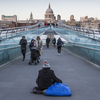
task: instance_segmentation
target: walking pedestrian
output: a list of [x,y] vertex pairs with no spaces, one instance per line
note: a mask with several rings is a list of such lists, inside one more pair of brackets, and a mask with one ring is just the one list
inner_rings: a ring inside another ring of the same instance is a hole
[[21,52],[23,56],[23,60],[22,61],[26,60],[25,59],[26,50],[27,40],[26,41],[25,36],[22,36],[22,39],[21,39],[19,44],[21,45]]
[[52,42],[54,45],[54,47],[56,43],[56,39],[55,37],[52,41]]
[[57,40],[58,52],[57,54],[60,55],[61,53],[61,49],[63,42],[60,38]]
[[[42,55],[43,44],[41,39],[38,35],[35,42],[35,46],[39,49],[40,56]],[[40,57],[39,58],[40,61]]]
[[51,38],[47,37],[46,42],[47,48],[49,48],[50,39]]

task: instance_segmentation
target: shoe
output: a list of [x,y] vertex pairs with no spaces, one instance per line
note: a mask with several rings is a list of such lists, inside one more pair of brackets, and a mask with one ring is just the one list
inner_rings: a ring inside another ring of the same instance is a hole
[[59,54],[60,56],[60,53]]
[[59,54],[58,52],[57,55]]

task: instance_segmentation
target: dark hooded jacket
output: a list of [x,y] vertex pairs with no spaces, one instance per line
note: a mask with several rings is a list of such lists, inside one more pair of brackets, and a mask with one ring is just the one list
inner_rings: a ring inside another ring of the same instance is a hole
[[19,44],[21,45],[21,51],[22,53],[26,53],[26,48],[27,42],[26,38],[25,40],[21,39]]
[[46,89],[54,83],[56,82],[61,83],[63,82],[58,78],[56,76],[54,72],[54,71],[49,68],[44,68],[40,70],[39,73],[37,81],[38,87],[39,89],[44,90]]
[[50,42],[50,38],[47,38],[46,41],[46,43],[49,43]]
[[63,41],[59,38],[57,42],[57,44],[58,46],[62,46],[63,42]]
[[32,41],[36,41],[33,39],[32,38],[31,42],[29,46],[30,49],[30,51],[33,46],[34,48],[34,42],[32,42]]
[[54,38],[52,41],[53,44],[56,43],[56,39]]

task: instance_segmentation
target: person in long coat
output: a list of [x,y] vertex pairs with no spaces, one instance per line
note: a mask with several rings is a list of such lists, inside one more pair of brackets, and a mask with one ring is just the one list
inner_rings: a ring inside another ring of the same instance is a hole
[[[41,39],[38,35],[35,41],[35,45],[39,50],[40,56],[43,55],[42,54],[43,44]],[[40,58],[39,56],[39,60]]]
[[26,60],[25,59],[26,50],[27,40],[26,41],[25,36],[22,36],[22,39],[20,40],[19,45],[21,45],[21,52],[23,56],[23,60],[22,61]]
[[58,50],[57,54],[60,55],[61,53],[61,49],[63,42],[59,36],[59,39],[57,41]]

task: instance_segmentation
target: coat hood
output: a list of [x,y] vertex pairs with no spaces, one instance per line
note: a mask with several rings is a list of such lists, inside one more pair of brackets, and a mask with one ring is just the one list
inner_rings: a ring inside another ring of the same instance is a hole
[[31,41],[32,44],[32,41],[36,41],[33,39]]

